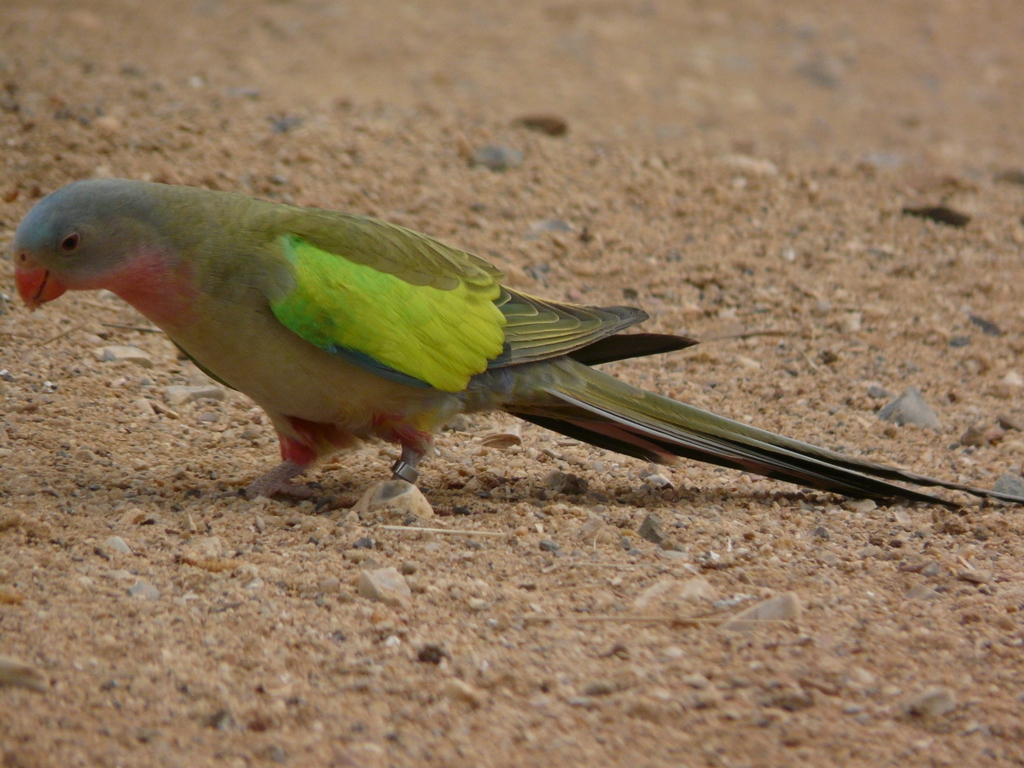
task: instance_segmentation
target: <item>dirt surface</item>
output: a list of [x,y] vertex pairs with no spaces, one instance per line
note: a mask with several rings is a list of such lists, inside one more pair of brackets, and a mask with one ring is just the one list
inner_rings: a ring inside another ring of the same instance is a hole
[[[472,418],[441,434],[420,482],[435,514],[416,523],[476,536],[383,529],[408,518],[346,509],[386,473],[395,449],[370,444],[311,473],[332,504],[244,501],[231,493],[277,462],[273,431],[244,395],[220,390],[182,404],[166,388],[207,383],[146,320],[110,294],[70,294],[30,315],[15,300],[9,252],[0,276],[0,654],[30,665],[21,686],[0,686],[0,764],[7,766],[553,766],[1021,765],[1024,757],[1024,574],[1021,509],[997,505],[878,507],[698,464],[656,469],[501,418]],[[1024,21],[1013,3],[849,3],[825,13],[809,2],[457,2],[189,1],[51,3],[8,0],[0,8],[0,246],[38,196],[80,177],[123,176],[210,187],[373,215],[427,232],[492,260],[522,290],[596,304],[636,303],[651,313],[648,330],[693,334],[706,342],[691,351],[607,367],[630,382],[811,442],[984,487],[1022,470],[1024,409],[1024,133]],[[918,388],[942,424],[936,431],[881,422],[874,412],[908,385]],[[360,596],[360,578],[398,567],[411,591],[392,605]],[[971,218],[961,227],[902,214],[903,207],[944,205]],[[522,153],[503,173],[470,162],[486,144]],[[729,628],[727,618],[774,596],[777,618]],[[515,122],[537,112],[565,120],[569,133],[552,137]],[[97,349],[135,346],[145,359],[101,362]],[[661,546],[638,535],[649,513],[660,519]]]

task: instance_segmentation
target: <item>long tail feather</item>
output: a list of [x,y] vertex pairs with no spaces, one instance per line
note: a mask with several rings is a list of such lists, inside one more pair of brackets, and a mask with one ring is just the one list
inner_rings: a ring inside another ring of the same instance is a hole
[[547,428],[606,449],[660,463],[671,463],[678,457],[694,459],[844,495],[882,500],[901,499],[956,506],[954,502],[895,483],[959,490],[980,497],[1024,504],[1024,497],[949,482],[858,459],[752,427],[634,387],[571,360],[563,359],[549,363],[549,368],[543,372],[542,394],[506,404],[506,411]]

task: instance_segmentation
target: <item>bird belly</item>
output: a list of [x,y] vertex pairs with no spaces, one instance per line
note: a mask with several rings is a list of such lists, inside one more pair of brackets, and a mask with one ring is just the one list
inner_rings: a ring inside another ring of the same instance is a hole
[[386,438],[390,425],[406,425],[429,433],[461,409],[461,400],[453,395],[430,388],[410,386],[382,378],[319,348],[290,332],[266,310],[247,313],[248,322],[240,323],[236,314],[229,328],[214,321],[195,324],[183,331],[169,331],[169,336],[203,367],[232,387],[246,394],[266,411],[280,431],[284,432],[281,422],[289,418],[315,424],[335,425],[341,432],[360,439],[373,436]]

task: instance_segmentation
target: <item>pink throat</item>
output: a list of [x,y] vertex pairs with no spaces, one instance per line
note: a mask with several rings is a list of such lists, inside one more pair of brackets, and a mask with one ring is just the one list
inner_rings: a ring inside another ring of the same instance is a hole
[[172,265],[165,252],[155,251],[141,252],[120,269],[106,275],[94,285],[82,286],[108,289],[126,301],[148,318],[162,327],[169,326],[180,327],[188,322],[190,299],[194,293],[190,279],[190,271],[182,261]]

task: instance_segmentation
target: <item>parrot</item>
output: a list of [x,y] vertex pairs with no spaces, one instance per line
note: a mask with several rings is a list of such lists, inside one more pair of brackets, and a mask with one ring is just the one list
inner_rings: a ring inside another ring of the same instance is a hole
[[245,497],[312,494],[308,487],[292,482],[320,459],[373,438],[401,446],[391,476],[416,484],[420,460],[432,451],[433,435],[457,415],[500,411],[603,449],[659,464],[698,460],[849,497],[958,505],[919,487],[939,487],[1014,503],[1024,503],[1023,497],[928,477],[790,439],[633,386],[594,368],[602,363],[681,350],[697,341],[672,334],[623,332],[649,318],[641,309],[620,306],[596,307],[539,298],[503,285],[504,273],[483,259],[418,232],[371,217],[260,200],[238,193],[125,179],[98,179],[73,182],[38,200],[17,227],[12,246],[17,291],[30,310],[73,290],[107,289],[156,324],[185,355],[215,380],[248,396],[266,413],[278,436],[281,462],[240,490]]

